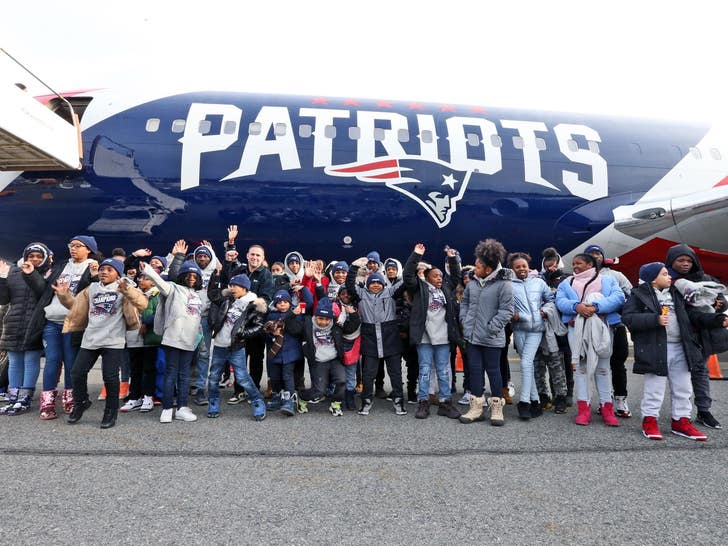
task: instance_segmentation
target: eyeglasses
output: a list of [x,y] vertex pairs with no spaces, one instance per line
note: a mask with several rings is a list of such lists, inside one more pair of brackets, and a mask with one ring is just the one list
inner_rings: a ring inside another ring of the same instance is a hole
[[70,243],[67,245],[69,249],[83,248],[87,245],[85,245],[81,243],[78,244]]

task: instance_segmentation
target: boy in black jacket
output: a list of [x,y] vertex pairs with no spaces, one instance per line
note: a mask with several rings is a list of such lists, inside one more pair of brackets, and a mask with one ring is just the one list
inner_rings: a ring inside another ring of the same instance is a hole
[[672,285],[671,278],[664,264],[659,261],[641,266],[639,277],[644,282],[633,290],[623,308],[622,319],[630,331],[634,346],[634,373],[645,374],[641,411],[643,418],[643,435],[649,439],[662,440],[657,421],[664,397],[665,383],[669,382],[671,395],[672,433],[702,442],[708,438],[695,428],[689,420],[692,410],[690,399],[692,392],[690,369],[703,361],[699,338],[694,328],[728,327],[728,318],[719,313],[704,313],[687,307],[684,300]]

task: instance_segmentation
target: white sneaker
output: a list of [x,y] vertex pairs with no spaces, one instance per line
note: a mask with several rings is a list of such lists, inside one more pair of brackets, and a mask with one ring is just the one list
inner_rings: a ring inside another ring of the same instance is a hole
[[169,408],[171,409],[163,409],[160,416],[160,423],[171,423],[173,419],[173,416],[174,412],[173,408]]
[[507,385],[508,393],[511,398],[515,397],[516,393],[516,390],[515,385],[513,382],[509,381]]
[[614,396],[614,407],[615,413],[618,417],[625,418],[630,418],[632,414],[629,409],[626,398],[626,396]]
[[458,400],[458,404],[461,405],[468,406],[470,405],[470,401],[471,395],[470,391],[465,391],[463,396]]
[[186,422],[193,422],[197,420],[197,416],[192,412],[190,408],[185,406],[185,407],[178,408],[174,418],[177,420],[182,420]]
[[142,405],[142,400],[140,399],[132,400],[130,399],[118,410],[123,413],[134,411],[140,409]]
[[153,398],[150,396],[144,396],[144,398],[141,404],[140,411],[143,412],[150,412],[153,410],[154,406]]

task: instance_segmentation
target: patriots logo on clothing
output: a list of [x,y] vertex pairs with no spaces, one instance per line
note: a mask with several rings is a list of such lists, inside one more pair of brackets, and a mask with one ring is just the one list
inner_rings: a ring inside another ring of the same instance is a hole
[[194,316],[202,316],[202,302],[199,296],[195,290],[188,291],[186,306],[186,311],[189,315]]
[[406,156],[400,158],[382,157],[370,162],[357,162],[327,167],[324,173],[334,176],[354,177],[363,182],[378,183],[403,194],[419,203],[430,215],[440,228],[447,226],[456,210],[458,201],[462,198],[467,188],[472,172],[456,170],[448,162],[432,159],[425,160],[415,156]]
[[70,293],[75,295],[79,283],[82,276],[81,274],[75,274],[71,275],[67,274],[60,274],[57,280],[59,284],[68,284]]
[[330,346],[334,345],[334,340],[331,328],[327,331],[323,330],[314,329],[314,342],[315,346],[319,347],[324,346]]
[[440,310],[444,308],[446,304],[444,293],[440,290],[435,288],[429,288],[431,297],[430,298],[429,306],[428,307],[429,311],[435,312]]
[[239,319],[243,312],[243,309],[237,306],[232,306],[227,312],[225,320],[225,324],[232,326]]
[[112,316],[116,315],[116,304],[121,296],[121,294],[117,292],[100,292],[95,295],[91,303],[89,314],[92,316],[101,316],[105,315]]

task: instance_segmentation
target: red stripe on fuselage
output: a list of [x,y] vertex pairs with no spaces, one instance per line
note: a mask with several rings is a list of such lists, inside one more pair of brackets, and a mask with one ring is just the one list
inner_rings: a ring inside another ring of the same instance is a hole
[[364,164],[357,165],[352,167],[332,169],[331,170],[335,172],[348,173],[356,173],[380,169],[389,168],[393,168],[397,167],[397,159],[391,159],[382,161]]
[[728,175],[714,186],[715,187],[725,186],[728,185]]

